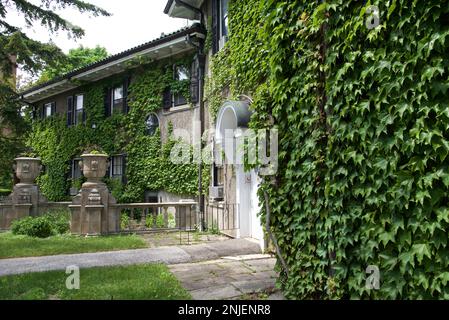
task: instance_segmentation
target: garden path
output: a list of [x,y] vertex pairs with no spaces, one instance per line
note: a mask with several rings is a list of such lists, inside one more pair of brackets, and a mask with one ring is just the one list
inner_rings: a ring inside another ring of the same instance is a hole
[[91,253],[71,254],[49,256],[5,259],[0,259],[0,276],[33,272],[39,272],[55,270],[65,270],[69,266],[77,266],[81,269],[83,268],[107,266],[140,264],[149,263],[161,263],[170,264],[189,263],[201,261],[218,259],[222,257],[243,255],[260,253],[260,248],[258,244],[250,240],[244,239],[229,239],[229,240],[210,243],[197,244],[188,246],[172,246],[152,248]]

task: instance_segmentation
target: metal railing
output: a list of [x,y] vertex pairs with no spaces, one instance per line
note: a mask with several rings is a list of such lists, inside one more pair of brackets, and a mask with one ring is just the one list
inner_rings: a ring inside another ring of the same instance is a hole
[[216,233],[221,232],[229,235],[233,235],[233,231],[239,229],[239,209],[238,204],[218,203],[208,203],[206,207],[204,219],[204,227],[209,231]]
[[197,202],[169,202],[165,203],[125,203],[111,205],[112,208],[119,210],[120,216],[120,233],[140,233],[164,231],[192,231],[197,230],[199,225],[198,212],[198,206]]

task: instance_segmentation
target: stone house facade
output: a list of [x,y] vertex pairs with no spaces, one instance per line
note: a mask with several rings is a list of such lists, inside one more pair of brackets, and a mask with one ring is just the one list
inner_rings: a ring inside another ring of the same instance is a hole
[[[196,130],[200,120],[199,113],[199,91],[197,70],[198,66],[195,43],[205,38],[204,31],[198,23],[175,32],[167,35],[163,35],[159,38],[92,64],[75,70],[58,78],[31,88],[21,93],[22,99],[33,106],[32,117],[36,120],[49,118],[57,115],[65,118],[68,126],[86,125],[87,111],[86,106],[89,102],[83,89],[85,83],[93,84],[111,79],[120,79],[104,93],[104,112],[107,117],[116,113],[127,114],[130,107],[128,102],[129,88],[133,83],[137,69],[130,67],[130,63],[136,60],[150,61],[154,63],[166,61],[174,65],[167,65],[168,69],[173,67],[173,79],[181,81],[186,80],[190,81],[190,95],[189,100],[181,94],[164,91],[160,108],[148,114],[142,114],[141,121],[145,123],[150,135],[159,127],[162,144],[168,140],[169,130],[183,129],[190,133]],[[110,154],[108,176],[119,180],[123,183],[127,184],[127,155],[124,151]],[[193,198],[192,194],[176,194],[167,192],[163,190],[146,190],[144,202],[164,202],[177,201],[184,198]],[[80,157],[75,155],[70,164],[70,171],[67,178],[74,180],[82,175],[79,164]],[[177,61],[187,58],[192,60],[191,68],[178,68]],[[76,187],[66,191],[74,196],[77,192]]]
[[[227,161],[218,161],[217,150],[225,150],[225,131],[229,129],[234,130],[233,143],[235,151],[237,141],[247,132],[251,112],[249,106],[252,98],[247,96],[245,92],[241,92],[241,99],[236,101],[231,98],[227,89],[223,88],[222,95],[225,101],[213,121],[209,111],[207,98],[204,102],[204,129],[208,133],[208,143],[214,146],[215,161],[211,166],[211,181],[208,196],[205,200],[205,214],[213,218],[217,209],[221,213],[222,221],[217,222],[221,229],[235,237],[246,237],[255,239],[263,249],[267,244],[259,215],[261,204],[258,199],[257,192],[260,179],[255,170],[244,171],[243,165],[234,164]],[[168,0],[164,12],[172,18],[188,19],[201,24],[209,33],[210,47],[205,56],[205,77],[211,77],[211,60],[216,53],[223,49],[228,39],[228,18],[230,0]],[[230,222],[232,228],[228,228]]]
[[[228,10],[229,0],[168,0],[164,12],[171,17],[191,20],[193,24],[189,27],[67,74],[62,77],[28,90],[22,93],[23,100],[34,105],[34,113],[37,118],[43,118],[57,114],[65,115],[69,126],[84,120],[85,114],[82,106],[85,102],[83,94],[80,90],[79,82],[93,82],[123,75],[123,85],[112,88],[105,96],[106,113],[127,112],[127,89],[133,80],[133,73],[126,68],[126,63],[137,56],[157,60],[161,60],[170,57],[175,60],[189,55],[194,56],[192,67],[189,74],[193,103],[188,104],[183,97],[164,94],[164,103],[158,111],[151,115],[142,115],[141,121],[145,121],[151,127],[160,127],[162,142],[167,140],[170,123],[175,131],[179,129],[191,133],[189,142],[193,145],[212,146],[215,153],[224,142],[224,130],[229,129],[235,130],[234,143],[238,136],[246,131],[251,113],[249,107],[252,98],[247,97],[237,101],[225,101],[214,121],[209,111],[207,99],[203,99],[205,79],[210,76],[210,62],[214,55],[224,47],[228,36]],[[258,214],[261,206],[257,196],[259,177],[255,170],[245,171],[243,166],[215,161],[208,167],[199,166],[198,194],[208,194],[198,197],[202,220],[211,227],[217,228],[233,237],[246,237],[255,239],[263,247],[267,246]],[[144,200],[148,202],[178,201],[184,198],[193,198],[192,195],[171,194],[163,190],[148,190]],[[110,169],[108,174],[112,177],[126,177],[126,154],[113,154],[110,160]],[[79,159],[75,158],[72,161],[72,179],[80,175],[77,163]],[[206,175],[211,177],[208,190],[204,190],[202,180]],[[205,51],[207,36],[212,39],[210,47]],[[185,77],[185,74],[177,74],[174,68],[174,77]],[[225,88],[222,96],[230,98]],[[117,93],[118,99],[113,99]],[[211,34],[207,35],[207,29]]]

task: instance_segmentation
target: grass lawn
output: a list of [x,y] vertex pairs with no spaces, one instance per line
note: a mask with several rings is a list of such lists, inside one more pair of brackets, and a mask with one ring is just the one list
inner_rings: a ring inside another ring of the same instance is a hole
[[103,267],[84,269],[80,269],[80,290],[68,290],[65,283],[68,276],[64,271],[56,271],[0,277],[0,300],[14,299],[19,300],[41,300],[52,299],[75,300],[109,300],[113,299],[132,300],[164,300],[191,299],[190,294],[182,287],[178,281],[165,265],[157,264],[148,264],[146,265],[139,265],[115,267]]
[[61,254],[80,253],[129,249],[145,248],[148,245],[142,237],[135,235],[127,235],[96,237],[80,237],[68,235],[56,236],[43,239],[35,238],[19,235],[14,235],[10,232],[0,233],[0,259],[18,257],[25,257],[51,255]]

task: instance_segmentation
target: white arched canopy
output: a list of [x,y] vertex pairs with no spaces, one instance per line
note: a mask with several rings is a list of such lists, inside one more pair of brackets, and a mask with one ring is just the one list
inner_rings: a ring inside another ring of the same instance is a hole
[[222,142],[225,136],[225,130],[230,129],[234,130],[238,128],[247,128],[251,115],[248,102],[238,101],[226,101],[220,109],[217,117],[215,137],[215,141],[218,143]]

